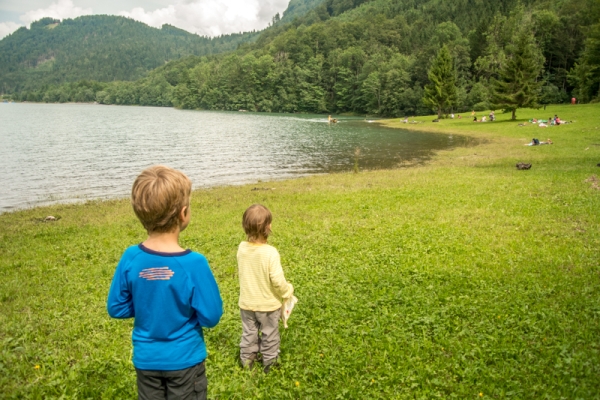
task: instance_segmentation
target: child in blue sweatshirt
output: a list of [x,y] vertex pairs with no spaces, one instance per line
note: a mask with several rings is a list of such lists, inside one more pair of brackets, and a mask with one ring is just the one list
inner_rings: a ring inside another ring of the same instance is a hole
[[139,399],[206,399],[207,385],[204,362],[207,356],[202,327],[214,327],[223,315],[222,302],[218,287],[205,257],[201,254],[179,247],[179,235],[189,224],[191,216],[190,203],[191,183],[188,177],[179,171],[163,166],[154,166],[143,171],[134,182],[131,202],[135,213],[148,233],[148,238],[141,244],[129,247],[123,255],[116,269],[108,296],[107,307],[109,315],[114,318],[134,318],[133,341],[133,362],[136,369]]

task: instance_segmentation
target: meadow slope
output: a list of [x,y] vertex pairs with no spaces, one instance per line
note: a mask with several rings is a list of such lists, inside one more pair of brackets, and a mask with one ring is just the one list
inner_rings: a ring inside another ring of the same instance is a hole
[[[397,120],[384,121],[385,125],[473,136],[477,145],[437,153],[427,165],[412,165],[410,160],[395,170],[365,171],[197,191],[192,198],[192,223],[182,235],[182,245],[207,255],[224,299],[225,313],[218,327],[205,331],[208,348],[209,399],[453,398],[600,399],[600,180],[600,105],[551,106],[544,110],[518,110],[519,122],[511,121],[502,113],[494,123],[472,123],[468,117],[432,123],[432,117],[418,117],[419,124],[403,124]],[[124,249],[146,238],[126,199],[73,205],[56,205],[0,215],[0,385],[3,398],[135,398],[135,374],[131,361],[131,321],[110,320],[104,306],[113,271]],[[256,202],[267,205],[274,213],[272,244],[280,250],[286,276],[294,284],[299,302],[286,330],[282,328],[281,367],[270,374],[239,369],[237,359],[240,328],[235,252],[243,236],[240,217],[247,206]],[[532,117],[545,118],[554,114],[574,123],[555,127],[517,126]],[[554,140],[554,145],[524,147],[533,137]],[[531,170],[516,170],[516,162],[533,163]],[[57,222],[41,222],[46,215],[61,217]]]

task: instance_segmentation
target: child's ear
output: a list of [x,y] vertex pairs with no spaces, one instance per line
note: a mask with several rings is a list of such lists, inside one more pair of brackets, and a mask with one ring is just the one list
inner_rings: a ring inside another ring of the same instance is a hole
[[179,219],[182,220],[184,220],[187,215],[188,211],[188,206],[184,206],[181,210],[179,215]]

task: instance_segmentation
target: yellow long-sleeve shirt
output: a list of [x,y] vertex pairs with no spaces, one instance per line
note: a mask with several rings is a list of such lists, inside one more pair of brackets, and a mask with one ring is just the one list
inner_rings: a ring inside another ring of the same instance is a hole
[[245,310],[265,312],[275,311],[282,306],[281,298],[290,298],[293,293],[293,286],[286,281],[281,264],[279,253],[274,247],[267,244],[257,244],[244,241],[239,244],[237,256],[240,287],[239,307]]

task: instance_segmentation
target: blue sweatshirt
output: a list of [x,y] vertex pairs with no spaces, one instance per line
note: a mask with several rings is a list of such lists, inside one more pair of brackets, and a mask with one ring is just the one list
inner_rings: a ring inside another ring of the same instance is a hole
[[218,287],[205,257],[198,253],[188,250],[177,253],[161,253],[148,249],[141,244],[127,248],[118,265],[108,294],[107,309],[110,316],[114,318],[134,318],[134,325],[132,337],[134,351],[133,362],[136,368],[144,370],[179,370],[191,367],[203,361],[207,356],[202,327],[214,327],[219,321],[223,313],[222,302]]

